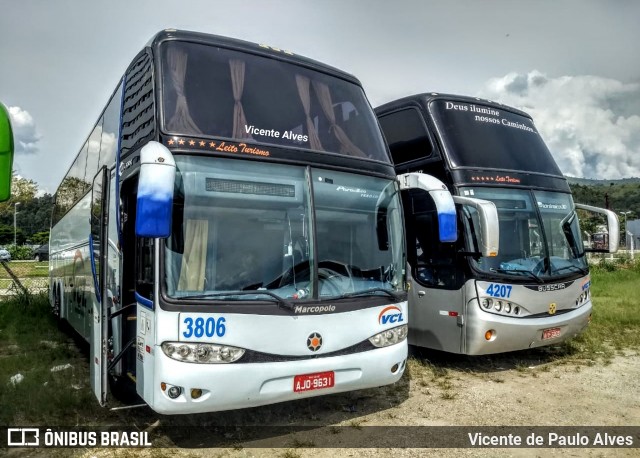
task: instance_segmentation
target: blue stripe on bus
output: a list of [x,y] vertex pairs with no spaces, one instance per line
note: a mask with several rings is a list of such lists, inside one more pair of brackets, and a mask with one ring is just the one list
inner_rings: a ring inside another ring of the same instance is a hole
[[135,292],[135,297],[138,303],[152,310],[154,309],[153,301],[142,296],[139,293]]

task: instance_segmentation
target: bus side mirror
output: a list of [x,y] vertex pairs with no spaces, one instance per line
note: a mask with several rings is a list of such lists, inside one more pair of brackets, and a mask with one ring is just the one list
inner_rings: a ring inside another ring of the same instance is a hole
[[594,249],[586,249],[587,252],[601,252],[616,253],[619,247],[620,233],[620,227],[618,217],[613,211],[597,207],[581,204],[575,204],[576,209],[580,209],[588,212],[604,214],[607,218],[608,246],[606,250]]
[[12,177],[12,170],[14,147],[12,131],[9,114],[6,108],[0,102],[0,202],[8,200],[10,196]]
[[175,161],[170,151],[160,143],[152,141],[143,147],[140,154],[140,167],[137,196],[135,229],[137,237],[158,238],[167,238],[171,233],[171,226],[174,186],[176,168]]
[[480,241],[480,249],[482,256],[489,257],[494,257],[498,255],[499,243],[499,223],[497,210],[494,203],[486,200],[460,196],[453,196],[454,202],[463,205],[467,205],[476,209],[478,216],[481,234]]
[[435,205],[437,212],[440,242],[455,242],[457,239],[457,227],[455,203],[453,197],[442,182],[433,176],[421,173],[407,173],[398,176],[401,190],[414,189],[420,189],[429,193]]

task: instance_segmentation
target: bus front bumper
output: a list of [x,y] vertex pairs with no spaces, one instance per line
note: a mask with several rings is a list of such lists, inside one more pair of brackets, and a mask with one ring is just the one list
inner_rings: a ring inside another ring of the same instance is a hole
[[[145,386],[145,392],[152,394],[152,399],[144,399],[153,410],[162,414],[180,414],[210,412],[252,407],[292,400],[382,386],[394,383],[400,379],[406,366],[408,347],[406,341],[386,347],[351,355],[284,362],[254,363],[204,364],[187,363],[174,360],[165,355],[159,346],[155,348],[155,377],[143,383],[152,383],[153,387]],[[294,392],[294,379],[296,375],[317,374],[333,370],[334,387]],[[180,387],[182,393],[175,399],[169,398],[168,389],[172,386]],[[194,399],[193,390],[201,390],[202,394]],[[164,392],[161,387],[162,383],[166,383]]]
[[[465,353],[469,355],[478,355],[500,353],[521,350],[555,344],[576,336],[588,326],[592,311],[592,304],[590,300],[581,307],[575,310],[555,316],[540,318],[522,318],[506,317],[485,312],[479,309],[476,301],[469,304],[469,308],[474,308],[468,318],[466,329]],[[487,331],[492,331],[491,337],[487,339]]]

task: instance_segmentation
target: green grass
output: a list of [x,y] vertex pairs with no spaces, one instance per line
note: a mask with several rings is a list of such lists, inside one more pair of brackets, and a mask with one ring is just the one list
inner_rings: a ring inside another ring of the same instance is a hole
[[[11,261],[7,263],[8,268],[12,270],[17,277],[49,277],[49,272],[48,268],[49,266],[48,261],[41,262],[31,261]],[[4,267],[0,267],[0,279],[9,279],[11,278]]]
[[[51,424],[52,419],[57,424],[86,424],[92,413],[90,406],[97,406],[88,387],[89,378],[86,356],[82,354],[73,340],[58,330],[56,323],[50,311],[46,295],[32,296],[28,305],[19,298],[0,302],[0,404],[0,424]],[[10,379],[20,373],[23,377],[22,382],[12,385]],[[71,364],[70,368],[52,372],[50,368]],[[82,411],[81,419],[74,413]]]
[[640,262],[622,264],[611,270],[609,266],[599,266],[591,269],[591,291],[593,306],[592,322],[586,332],[569,343],[585,356],[592,357],[603,354],[612,355],[615,350],[640,350]]

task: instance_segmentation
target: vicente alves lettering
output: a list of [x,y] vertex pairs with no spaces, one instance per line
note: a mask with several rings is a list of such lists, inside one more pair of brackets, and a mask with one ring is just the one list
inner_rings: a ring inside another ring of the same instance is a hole
[[274,138],[278,138],[289,139],[293,141],[302,142],[308,142],[308,135],[298,134],[294,133],[293,131],[287,130],[283,132],[273,129],[266,129],[258,128],[252,125],[250,126],[245,125],[245,132],[254,136],[261,136]]

